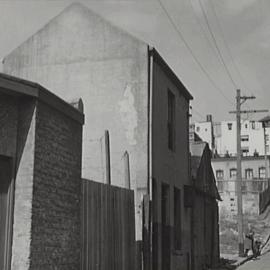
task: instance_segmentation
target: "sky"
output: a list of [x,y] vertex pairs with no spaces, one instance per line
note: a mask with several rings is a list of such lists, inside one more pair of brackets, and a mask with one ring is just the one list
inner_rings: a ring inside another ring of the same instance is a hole
[[[112,0],[103,0],[89,1],[78,1],[113,23],[156,48],[171,67],[193,96],[192,107],[192,121],[204,121],[207,114],[212,114],[215,121],[234,119],[235,115],[228,112],[235,109],[235,101],[236,89],[241,89],[242,95],[255,95],[257,99],[248,101],[242,105],[244,109],[270,109],[270,93],[269,89],[270,81],[270,0],[264,0]],[[70,0],[61,1],[55,0],[38,0],[34,1],[22,0],[18,1],[12,0],[6,1],[0,0],[0,59],[2,59],[9,53],[37,31],[74,1]],[[242,115],[243,119],[260,119],[268,113],[254,114]]]

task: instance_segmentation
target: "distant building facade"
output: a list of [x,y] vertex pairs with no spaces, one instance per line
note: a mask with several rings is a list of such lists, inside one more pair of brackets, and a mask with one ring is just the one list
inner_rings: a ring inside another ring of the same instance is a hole
[[130,159],[131,188],[135,190],[136,202],[136,238],[139,242],[143,239],[142,230],[143,225],[142,198],[147,194],[153,202],[151,213],[153,213],[153,245],[152,256],[155,269],[187,269],[190,264],[190,210],[184,208],[184,186],[191,184],[189,173],[189,148],[188,144],[189,102],[192,97],[181,82],[155,49],[113,25],[80,4],[72,4],[58,16],[50,21],[47,25],[12,52],[4,60],[4,72],[41,83],[66,100],[80,95],[84,101],[85,113],[85,125],[83,137],[83,178],[104,182],[104,173],[105,167],[103,138],[104,130],[109,130],[111,147],[111,181],[113,185],[124,186],[125,181],[122,155],[127,151]]
[[[266,170],[268,170],[269,172],[270,160],[268,156],[266,161],[264,156],[252,157],[242,157],[242,183],[243,203],[243,207],[244,213],[249,214],[259,214],[259,194],[263,191],[268,188],[268,178],[266,178]],[[216,177],[218,189],[222,199],[223,200],[220,204],[220,214],[226,216],[233,216],[237,214],[237,196],[236,192],[237,184],[236,172],[237,174],[236,163],[236,157],[225,157],[221,158],[212,158],[212,166]]]
[[211,115],[207,115],[206,117],[206,121],[204,122],[196,122],[190,125],[190,127],[195,133],[197,135],[201,138],[201,140],[208,143],[210,149],[213,151],[215,150],[215,142],[214,131],[213,127],[212,116]]
[[84,117],[83,113],[65,102],[38,84],[23,80],[10,76],[0,74],[0,224],[0,269],[20,269],[24,270],[35,269],[61,269],[64,264],[66,270],[80,269],[81,261],[81,228],[80,219],[81,207],[80,203],[81,191],[82,126],[84,122]]
[[[247,156],[260,155],[264,155],[265,149],[265,138],[266,140],[266,151],[269,155],[269,139],[270,129],[266,127],[266,136],[264,139],[264,130],[261,123],[257,121],[243,120],[241,123],[241,148],[243,156]],[[218,155],[224,156],[227,154],[235,156],[237,152],[236,141],[236,121],[222,121],[219,128],[220,132],[216,134],[216,147]]]
[[[209,146],[213,153],[222,157],[225,156],[236,156],[237,151],[236,142],[236,121],[229,121],[213,122],[211,116],[208,116],[207,120],[202,122],[196,122],[192,124],[190,128],[194,130],[201,139],[209,144]],[[262,123],[260,121],[242,120],[241,125],[241,148],[243,156],[264,155],[266,149],[266,154],[269,155],[270,153],[269,147],[270,143],[269,139],[270,133],[270,128],[268,127],[265,128],[265,135],[264,130]]]

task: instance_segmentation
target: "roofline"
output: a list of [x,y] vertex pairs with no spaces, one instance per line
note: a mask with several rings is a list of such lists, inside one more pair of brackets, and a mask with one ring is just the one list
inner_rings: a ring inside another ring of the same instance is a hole
[[149,55],[153,57],[153,61],[157,62],[162,68],[167,75],[169,77],[170,77],[173,82],[181,92],[186,99],[189,100],[193,100],[193,96],[191,95],[187,89],[174,72],[169,66],[166,62],[157,51],[155,48],[152,48],[148,46],[149,50]]
[[[235,156],[231,157],[219,157],[213,158],[212,157],[211,162],[215,162],[230,161],[234,161],[238,158]],[[261,156],[253,157],[255,156],[242,156],[242,161],[247,160],[263,160],[265,158],[262,154]],[[270,156],[267,156],[267,159],[270,159]]]
[[23,79],[2,73],[0,73],[0,92],[10,95],[10,94],[21,95],[32,97],[43,102],[73,119],[81,124],[84,124],[84,114],[70,104],[66,102],[62,99],[45,88],[39,84],[34,82]]

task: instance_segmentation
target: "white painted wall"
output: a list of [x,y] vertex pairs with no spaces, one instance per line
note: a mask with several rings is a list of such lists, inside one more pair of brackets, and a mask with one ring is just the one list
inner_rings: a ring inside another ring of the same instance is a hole
[[212,123],[210,122],[196,122],[195,125],[195,131],[199,136],[202,140],[208,143],[210,150],[212,147]]

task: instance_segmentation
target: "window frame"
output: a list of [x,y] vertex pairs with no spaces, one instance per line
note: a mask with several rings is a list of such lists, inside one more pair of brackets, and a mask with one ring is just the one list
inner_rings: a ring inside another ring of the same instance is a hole
[[[259,179],[265,179],[266,177],[266,170],[265,166],[260,166],[262,167],[259,167],[258,171]],[[262,168],[264,170],[264,174],[263,172],[264,177],[261,177],[262,173],[261,172]]]
[[[234,178],[233,177],[234,175],[236,180],[237,178],[237,169],[235,168],[231,168],[230,171],[230,179]],[[232,172],[235,172],[235,175],[232,174]]]
[[[216,179],[219,180],[223,180],[224,178],[224,170],[219,169],[217,170],[216,171]],[[217,176],[219,175],[220,172],[222,175],[222,177]]]
[[174,94],[169,88],[167,91],[167,131],[168,147],[171,151],[175,151],[175,129],[176,131],[175,124],[176,122],[175,119],[176,112],[175,114],[176,104],[176,99]]
[[[245,171],[245,179],[246,179],[250,180],[254,178],[254,170],[251,168],[246,168]],[[251,174],[252,177],[250,179],[250,172]]]

